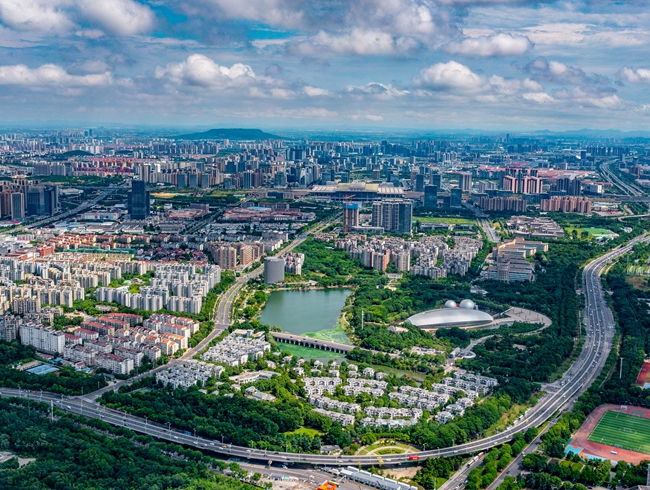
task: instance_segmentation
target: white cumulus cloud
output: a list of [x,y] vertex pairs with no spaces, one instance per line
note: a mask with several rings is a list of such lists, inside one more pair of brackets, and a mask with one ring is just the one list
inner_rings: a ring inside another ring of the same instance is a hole
[[461,54],[466,56],[479,57],[496,57],[519,56],[524,54],[532,48],[532,42],[525,36],[515,35],[504,33],[499,33],[493,35],[470,38],[466,38],[459,42],[453,42],[446,45],[444,49],[451,54]]
[[237,63],[229,67],[219,65],[211,59],[201,54],[192,54],[184,61],[177,63],[171,63],[156,69],[156,78],[163,79],[167,79],[176,84],[198,86],[208,88],[221,88],[238,85],[245,85],[255,81],[257,78],[252,68],[248,65]]
[[74,26],[67,13],[63,9],[62,2],[54,1],[50,2],[42,0],[0,0],[0,19],[4,25],[14,29],[23,31],[34,30],[45,32],[60,32],[68,30]]
[[450,61],[446,63],[437,63],[421,70],[420,75],[420,79],[415,82],[426,89],[456,93],[476,93],[485,91],[490,88],[489,82],[485,76],[476,74],[468,67],[455,61]]
[[147,7],[141,4],[131,0],[82,0],[79,4],[82,15],[87,19],[96,23],[100,26],[112,33],[120,35],[131,35],[148,31],[153,25],[154,16],[151,10]]
[[[86,29],[78,30],[79,24],[89,23],[115,35],[131,35],[147,31],[153,27],[154,15],[150,8],[133,0],[0,0],[0,21],[5,25],[15,30],[36,32],[45,34],[52,33],[60,34],[72,32],[93,33],[97,29]],[[93,37],[99,37],[95,33]]]
[[641,68],[637,69],[625,67],[619,71],[617,75],[619,78],[627,81],[631,83],[639,83],[650,84],[650,69],[645,69]]
[[36,68],[30,68],[25,65],[10,65],[0,66],[0,85],[14,85],[30,87],[47,87],[78,88],[100,86],[112,84],[114,81],[110,72],[81,75],[71,75],[60,66],[53,64],[46,64]]
[[310,86],[307,86],[303,87],[303,92],[310,97],[327,96],[331,96],[332,94],[331,92],[325,89]]

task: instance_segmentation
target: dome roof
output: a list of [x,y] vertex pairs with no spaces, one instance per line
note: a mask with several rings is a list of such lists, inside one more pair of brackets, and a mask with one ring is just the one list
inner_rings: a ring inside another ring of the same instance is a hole
[[452,300],[447,300],[444,306],[444,308],[457,308],[457,306],[456,302]]
[[473,309],[475,309],[476,305],[471,299],[463,299],[460,304],[460,308]]
[[464,308],[440,308],[442,309],[431,310],[413,315],[406,320],[415,326],[427,329],[433,329],[447,327],[477,326],[491,323],[494,319],[488,314],[479,310]]

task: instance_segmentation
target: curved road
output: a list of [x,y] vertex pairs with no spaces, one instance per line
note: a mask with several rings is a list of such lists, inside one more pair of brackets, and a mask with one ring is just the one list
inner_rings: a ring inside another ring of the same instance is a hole
[[28,393],[13,389],[0,389],[2,397],[21,395],[48,402],[62,410],[100,419],[112,424],[124,427],[165,440],[216,452],[233,457],[290,463],[310,463],[320,465],[339,466],[356,465],[367,466],[381,464],[391,465],[409,462],[411,458],[424,459],[473,453],[486,450],[509,441],[515,434],[540,425],[551,418],[563,406],[586,390],[600,373],[611,348],[615,330],[612,314],[606,304],[599,274],[610,261],[630,251],[636,242],[650,242],[650,236],[644,236],[633,240],[588,263],[583,270],[583,289],[586,301],[585,320],[587,333],[582,351],[567,373],[563,377],[557,392],[544,395],[537,404],[529,410],[528,418],[496,435],[475,441],[451,447],[408,454],[382,456],[380,462],[378,456],[335,456],[274,452],[229,445],[218,441],[186,434],[131,415],[108,409],[85,397],[64,397],[47,393]]

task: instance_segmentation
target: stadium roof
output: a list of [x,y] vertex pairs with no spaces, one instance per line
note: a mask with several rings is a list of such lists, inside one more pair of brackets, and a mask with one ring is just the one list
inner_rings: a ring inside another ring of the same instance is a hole
[[477,326],[492,323],[493,318],[488,314],[479,310],[465,307],[451,307],[447,306],[444,308],[426,311],[413,315],[406,320],[415,326],[425,329],[432,329],[448,327]]

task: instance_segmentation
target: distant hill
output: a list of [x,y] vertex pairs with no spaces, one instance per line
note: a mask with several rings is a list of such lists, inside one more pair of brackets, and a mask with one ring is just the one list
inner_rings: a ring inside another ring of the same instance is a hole
[[273,134],[267,133],[259,129],[235,128],[222,128],[220,129],[213,129],[203,132],[187,134],[173,137],[174,139],[189,140],[229,139],[234,140],[254,140],[277,139],[284,139],[281,137]]

